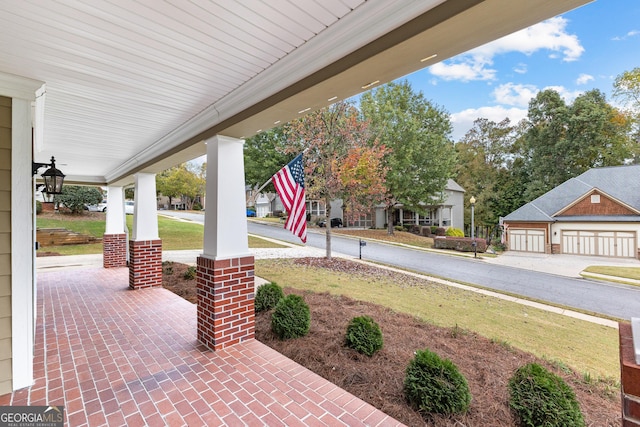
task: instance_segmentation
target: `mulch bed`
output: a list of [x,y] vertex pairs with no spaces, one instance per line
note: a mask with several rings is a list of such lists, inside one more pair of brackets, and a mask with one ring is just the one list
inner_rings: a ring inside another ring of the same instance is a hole
[[[270,312],[256,314],[256,338],[281,353],[409,426],[511,426],[518,425],[509,408],[507,383],[515,369],[529,362],[537,362],[564,378],[575,392],[581,406],[587,426],[617,426],[621,424],[619,390],[603,383],[588,384],[576,372],[568,372],[532,355],[458,328],[442,328],[422,322],[408,315],[397,313],[385,307],[325,293],[313,293],[286,288],[284,293],[295,293],[303,296],[311,310],[311,331],[306,337],[282,342],[271,331]],[[428,348],[455,363],[468,381],[472,395],[471,408],[467,414],[449,417],[422,415],[408,406],[403,395],[404,372],[415,350]],[[344,346],[344,335],[350,318],[368,314],[380,325],[384,336],[384,347],[372,357],[362,355]],[[195,280],[186,280],[182,277],[187,265],[172,263],[172,275],[164,274],[163,286],[190,301],[196,302]],[[339,271],[358,270],[358,274],[380,275],[380,269],[338,259],[328,262],[323,258],[300,259],[296,262]]]

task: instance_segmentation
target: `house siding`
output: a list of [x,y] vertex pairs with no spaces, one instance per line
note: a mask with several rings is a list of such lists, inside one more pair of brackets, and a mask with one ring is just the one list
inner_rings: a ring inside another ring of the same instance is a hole
[[12,111],[12,99],[5,97],[0,97],[0,395],[12,392],[12,345],[11,306],[11,157],[12,140],[11,135]]
[[[558,217],[565,216],[614,215],[637,215],[637,213],[622,205],[620,203],[597,191],[594,191],[575,204],[557,215]],[[597,196],[600,201],[596,203],[592,202],[592,196]]]

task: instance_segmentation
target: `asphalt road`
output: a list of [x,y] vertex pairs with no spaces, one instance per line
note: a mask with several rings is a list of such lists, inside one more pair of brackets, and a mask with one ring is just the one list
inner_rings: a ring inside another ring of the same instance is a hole
[[[523,269],[487,263],[479,259],[460,257],[409,249],[369,241],[362,249],[362,259],[394,266],[489,289],[506,292],[553,304],[560,305],[627,320],[633,317],[640,317],[640,289],[636,287],[561,276]],[[289,232],[280,227],[250,222],[247,229],[251,233],[294,243],[300,243],[298,239]],[[333,234],[332,239],[332,251],[358,258],[360,246],[357,239],[346,238]],[[308,232],[307,245],[325,249],[325,233]],[[203,221],[203,215],[171,212],[172,214],[195,221]]]

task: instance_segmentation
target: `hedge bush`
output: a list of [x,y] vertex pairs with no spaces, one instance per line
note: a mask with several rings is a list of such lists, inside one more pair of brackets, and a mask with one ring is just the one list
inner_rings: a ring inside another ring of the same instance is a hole
[[370,317],[365,315],[365,316],[354,317],[350,322],[347,328],[345,341],[347,346],[359,352],[368,356],[371,356],[383,347],[383,336],[379,325]]
[[434,234],[437,236],[445,236],[446,232],[446,229],[442,227],[436,227]]
[[42,213],[43,207],[42,202],[36,200],[36,213],[37,215]]
[[257,290],[254,303],[256,312],[266,311],[274,308],[277,304],[284,296],[282,288],[274,282],[259,286]]
[[464,237],[464,232],[460,229],[454,227],[450,227],[446,230],[445,234],[446,236],[457,237]]
[[[434,248],[439,249],[450,249],[463,252],[474,252],[471,238],[461,237],[448,237],[444,238],[438,238],[434,239]],[[476,250],[477,252],[482,253],[486,251],[487,245],[485,240],[476,238],[475,240],[477,245]]]
[[585,426],[585,423],[574,392],[564,381],[563,379],[535,363],[531,363],[518,368],[509,381],[510,401],[510,406],[515,413],[521,426],[564,427]]
[[310,326],[310,311],[308,306],[302,297],[294,294],[290,294],[281,299],[276,305],[272,316],[271,323],[273,332],[281,339],[285,339],[296,338],[304,336],[309,332]]
[[406,370],[404,385],[405,396],[410,405],[423,414],[434,413],[447,415],[464,413],[468,410],[471,400],[471,395],[467,381],[455,365],[449,359],[442,359],[436,354],[427,349],[417,351],[414,358],[410,362]]

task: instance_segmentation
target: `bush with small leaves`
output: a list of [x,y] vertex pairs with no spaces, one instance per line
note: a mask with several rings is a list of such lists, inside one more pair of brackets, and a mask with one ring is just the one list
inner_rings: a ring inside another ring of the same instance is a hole
[[417,351],[406,370],[404,385],[405,396],[410,405],[423,414],[435,413],[447,415],[464,413],[468,410],[471,400],[471,394],[466,379],[449,359],[442,359],[436,354],[426,349]]
[[196,278],[196,267],[192,266],[189,266],[185,271],[183,275],[183,278],[187,280],[192,280]]
[[345,341],[347,346],[359,352],[368,356],[371,356],[383,347],[383,336],[379,326],[370,316],[359,316],[352,319],[347,328],[346,337]]
[[296,338],[304,336],[309,332],[310,326],[310,309],[302,297],[294,294],[290,294],[281,299],[276,305],[271,319],[272,331],[281,339],[285,339]]
[[254,303],[256,312],[266,311],[271,309],[275,307],[278,302],[284,297],[284,294],[282,288],[274,282],[259,286],[257,290]]
[[584,419],[574,392],[563,379],[538,364],[530,363],[517,369],[509,381],[510,401],[510,406],[516,415],[521,426],[570,427],[585,426]]
[[446,236],[457,237],[464,237],[464,233],[461,229],[453,227],[450,227],[446,229],[445,234]]

